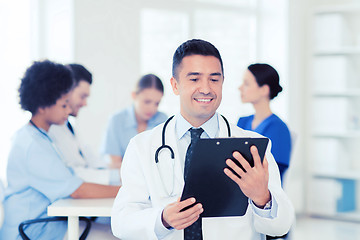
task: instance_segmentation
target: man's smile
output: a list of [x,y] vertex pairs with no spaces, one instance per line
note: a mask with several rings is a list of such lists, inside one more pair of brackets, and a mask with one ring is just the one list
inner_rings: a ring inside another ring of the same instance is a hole
[[212,98],[194,98],[195,101],[202,103],[208,103],[212,101],[214,99]]

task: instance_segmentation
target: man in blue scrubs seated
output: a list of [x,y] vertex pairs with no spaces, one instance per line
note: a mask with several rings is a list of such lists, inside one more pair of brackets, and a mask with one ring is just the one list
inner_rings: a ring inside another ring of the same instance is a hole
[[[75,175],[72,170],[65,165],[62,160],[62,155],[48,135],[48,130],[52,124],[64,124],[71,110],[68,104],[69,92],[73,86],[72,72],[65,66],[48,61],[33,62],[21,80],[19,91],[21,108],[31,113],[31,121],[16,132],[8,159],[7,176],[8,186],[5,193],[4,208],[6,217],[0,233],[0,239],[8,240],[19,239],[18,227],[21,222],[27,220],[47,217],[47,207],[56,200],[69,197],[76,198],[91,198],[114,197],[119,190],[119,186],[107,186],[85,182]],[[29,225],[24,231],[32,239],[63,239],[67,228],[66,222],[55,222],[53,223],[41,223]]]
[[112,115],[108,123],[101,149],[101,153],[105,155],[109,155],[111,159],[111,166],[115,168],[120,168],[124,154],[130,139],[139,133],[152,128],[165,121],[168,117],[163,113],[158,111],[158,107],[163,96],[164,88],[160,78],[153,74],[146,74],[138,82],[135,90],[132,94],[134,104],[127,108]]
[[271,110],[270,105],[270,101],[275,98],[282,89],[279,83],[279,76],[276,70],[268,64],[260,64],[259,63],[250,65],[244,74],[243,84],[239,87],[241,94],[241,99],[243,103],[251,103],[255,110],[255,114],[245,117],[241,117],[238,121],[237,126],[244,129],[257,132],[268,138],[272,141],[272,147],[271,151],[279,168],[281,179],[282,181],[285,173],[289,166],[291,149],[291,138],[289,130],[286,124],[276,115]]
[[[85,144],[79,139],[76,130],[69,120],[62,125],[53,125],[50,127],[49,134],[52,139],[63,154],[63,160],[66,165],[74,170],[76,175],[85,181],[102,184],[120,185],[120,171],[117,169],[109,169],[104,161],[98,156]],[[69,105],[71,109],[70,116],[77,117],[81,108],[87,105],[87,100],[90,95],[90,87],[92,83],[92,74],[83,66],[79,64],[71,64],[67,65],[72,71],[74,78],[74,85],[69,98]]]

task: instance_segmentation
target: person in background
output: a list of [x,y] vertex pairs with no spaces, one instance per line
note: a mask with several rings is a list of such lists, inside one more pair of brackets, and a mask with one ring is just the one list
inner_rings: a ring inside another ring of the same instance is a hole
[[148,74],[141,77],[137,84],[134,92],[132,92],[133,105],[112,115],[108,123],[101,149],[101,153],[105,155],[109,155],[111,159],[111,166],[114,168],[120,168],[124,154],[130,139],[139,133],[152,128],[165,121],[168,117],[163,113],[158,111],[158,107],[163,96],[164,88],[160,78],[153,74]]
[[4,216],[3,203],[2,203],[4,199],[4,187],[2,182],[0,178],[0,230],[4,219]]
[[245,71],[242,84],[239,88],[241,95],[241,99],[243,103],[251,103],[255,110],[255,114],[245,117],[240,117],[237,124],[241,128],[257,132],[268,138],[272,141],[272,149],[271,151],[279,168],[281,179],[282,181],[285,173],[289,166],[290,161],[291,145],[292,147],[290,132],[286,124],[276,115],[272,111],[270,107],[270,101],[276,97],[282,90],[282,88],[279,83],[279,76],[276,70],[271,66],[267,64],[256,63],[249,66],[247,70]]
[[[34,62],[26,71],[19,88],[20,106],[31,113],[30,121],[16,132],[8,158],[7,173],[7,179],[8,185],[5,193],[4,208],[6,217],[3,226],[0,231],[0,238],[9,240],[20,239],[18,227],[22,221],[47,217],[47,207],[56,200],[69,197],[76,198],[106,198],[116,196],[120,186],[109,186],[85,182],[75,175],[73,171],[64,164],[61,153],[48,134],[50,126],[54,124],[65,124],[71,111],[69,104],[69,93],[73,85],[73,77],[71,71],[63,65],[46,60]],[[39,223],[30,225],[24,230],[31,239],[43,240],[48,239],[63,239],[67,228],[67,222],[54,222],[52,223]]]
[[[63,125],[52,125],[49,131],[49,135],[62,153],[65,164],[73,169],[77,175],[85,181],[102,184],[109,184],[116,185],[120,184],[120,174],[119,170],[107,168],[106,164],[92,152],[90,148],[83,144],[77,136],[75,129],[68,119]],[[90,95],[90,87],[92,83],[92,74],[83,66],[79,64],[70,64],[66,66],[69,67],[73,73],[74,85],[69,95],[70,116],[77,117],[80,109],[87,105],[87,100]]]

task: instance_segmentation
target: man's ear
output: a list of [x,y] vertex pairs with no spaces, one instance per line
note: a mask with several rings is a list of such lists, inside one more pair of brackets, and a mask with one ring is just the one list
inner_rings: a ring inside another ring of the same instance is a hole
[[45,112],[45,108],[47,107],[39,107],[36,112],[35,114],[43,114]]
[[179,95],[178,84],[179,84],[175,78],[173,76],[170,80],[173,91],[175,95]]
[[135,91],[132,91],[131,94],[132,100],[135,100],[136,96],[136,95]]

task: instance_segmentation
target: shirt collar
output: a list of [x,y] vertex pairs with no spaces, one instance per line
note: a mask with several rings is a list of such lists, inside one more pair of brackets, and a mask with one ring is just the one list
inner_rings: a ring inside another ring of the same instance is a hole
[[[131,106],[127,108],[128,119],[126,119],[125,126],[128,127],[132,127],[137,128],[138,124],[136,118],[135,111],[135,107],[136,106],[132,105]],[[156,123],[158,112],[148,120],[147,124],[148,126],[152,126],[157,125]]]
[[[217,135],[219,127],[218,118],[218,113],[215,113],[210,119],[200,126],[200,127],[204,129],[204,133],[206,134],[208,138],[215,138]],[[178,114],[176,120],[176,126],[175,126],[178,139],[180,139],[188,132],[189,128],[193,127],[189,122],[185,120],[181,114]]]

